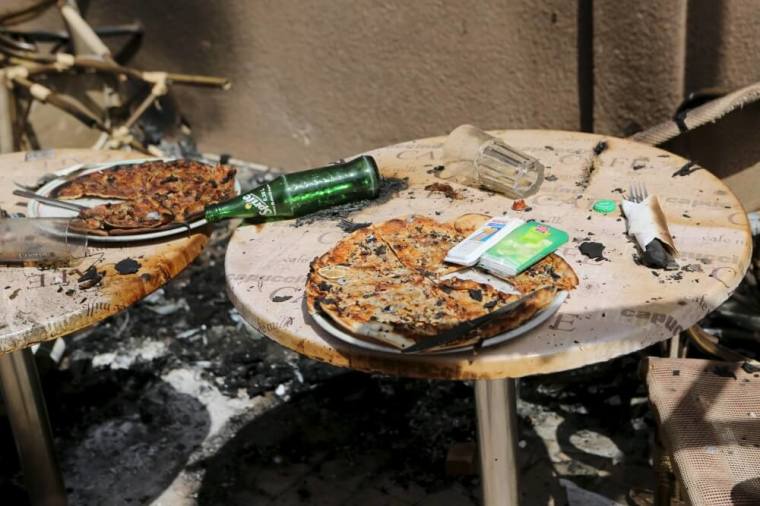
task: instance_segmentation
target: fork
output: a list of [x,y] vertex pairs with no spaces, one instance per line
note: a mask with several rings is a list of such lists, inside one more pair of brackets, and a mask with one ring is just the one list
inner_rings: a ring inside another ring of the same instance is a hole
[[645,200],[648,196],[648,192],[644,183],[642,181],[637,183],[632,183],[629,190],[629,194],[625,198],[630,201],[636,203],[640,203]]

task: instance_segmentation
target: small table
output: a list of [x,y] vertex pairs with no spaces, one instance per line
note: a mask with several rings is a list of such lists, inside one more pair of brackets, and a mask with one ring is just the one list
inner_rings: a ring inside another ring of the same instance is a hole
[[[62,479],[53,447],[49,423],[33,355],[29,347],[37,343],[61,337],[94,324],[127,308],[164,284],[178,274],[200,254],[208,241],[208,230],[203,229],[190,234],[184,234],[175,239],[156,242],[127,243],[119,246],[90,245],[88,256],[77,266],[44,270],[34,267],[0,266],[0,381],[8,415],[16,441],[26,485],[33,505],[60,505],[66,502]],[[62,149],[0,155],[0,208],[10,212],[26,212],[26,200],[12,195],[14,183],[33,184],[39,177],[75,164],[104,162],[132,158],[145,158],[142,154],[129,152]],[[77,282],[80,276],[92,264],[104,276],[97,285],[86,289]],[[139,270],[133,274],[120,274],[113,265],[127,257],[140,263]]]
[[[231,238],[226,258],[227,289],[234,305],[251,325],[282,345],[316,360],[363,371],[429,379],[476,380],[475,387],[484,504],[517,504],[515,377],[573,369],[630,353],[669,338],[693,324],[726,299],[740,282],[751,258],[751,238],[746,214],[731,191],[715,176],[666,151],[621,139],[562,131],[499,131],[491,133],[539,159],[546,167],[546,179],[538,194],[526,200],[530,210],[519,212],[511,211],[512,199],[453,184],[464,196],[457,201],[423,188],[438,180],[434,168],[441,163],[443,137],[418,140],[371,151],[384,177],[408,178],[409,188],[388,201],[350,216],[356,222],[377,222],[414,213],[449,221],[464,213],[507,214],[542,221],[567,231],[572,239],[558,252],[572,264],[581,282],[551,320],[524,336],[478,352],[421,356],[373,352],[345,344],[322,331],[305,311],[303,295],[310,262],[346,235],[334,221],[320,221],[296,229],[290,221],[240,227]],[[634,263],[636,248],[625,233],[625,221],[619,210],[605,216],[590,210],[597,199],[620,199],[633,182],[644,182],[650,193],[658,194],[685,269],[675,272],[655,271]],[[583,256],[577,247],[585,240],[604,243],[604,261]]]

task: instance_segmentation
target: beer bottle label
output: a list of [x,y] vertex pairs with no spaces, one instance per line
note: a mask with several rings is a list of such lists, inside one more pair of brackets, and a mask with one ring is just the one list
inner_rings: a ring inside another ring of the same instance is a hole
[[249,210],[253,208],[257,210],[260,215],[265,216],[275,216],[277,212],[276,202],[275,201],[270,184],[265,184],[242,196],[244,203],[245,201],[244,207]]

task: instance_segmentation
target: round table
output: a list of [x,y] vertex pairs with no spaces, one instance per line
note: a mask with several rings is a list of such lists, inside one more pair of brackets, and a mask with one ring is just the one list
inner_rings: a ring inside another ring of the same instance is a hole
[[[606,360],[641,349],[678,334],[723,302],[739,284],[751,259],[751,237],[747,217],[739,201],[718,178],[682,158],[659,149],[616,138],[571,132],[522,130],[490,132],[511,145],[537,158],[546,168],[546,178],[538,194],[526,199],[527,211],[511,211],[512,199],[451,183],[462,197],[454,200],[441,193],[425,191],[424,187],[445,177],[447,171],[433,170],[442,163],[442,137],[417,140],[371,151],[384,177],[407,179],[408,187],[386,202],[366,208],[350,217],[354,222],[376,222],[416,213],[448,222],[465,213],[504,214],[538,220],[569,232],[570,241],[558,251],[574,268],[581,282],[551,320],[517,339],[478,351],[438,355],[404,355],[369,351],[345,344],[324,332],[304,310],[304,285],[311,261],[346,235],[335,221],[319,221],[296,228],[291,220],[239,228],[231,238],[226,258],[227,289],[234,305],[255,328],[284,346],[312,358],[342,367],[401,376],[437,379],[476,380],[476,395],[485,504],[513,504],[518,502],[514,444],[515,411],[514,378],[571,369]],[[626,235],[626,222],[619,209],[606,215],[591,210],[598,198],[620,201],[632,183],[644,183],[649,192],[658,196],[679,253],[680,271],[653,270],[635,263],[636,245]],[[586,240],[604,244],[604,261],[583,256],[577,246]]]
[[[53,269],[0,265],[0,379],[8,413],[18,447],[28,491],[33,504],[65,504],[65,495],[53,449],[44,401],[41,393],[33,355],[28,347],[36,343],[60,337],[94,324],[125,309],[161,286],[178,274],[200,254],[208,241],[208,229],[201,230],[170,240],[113,245],[89,244],[87,257],[76,265]],[[76,164],[96,163],[133,158],[145,158],[142,154],[129,152],[62,149],[0,155],[0,208],[10,213],[26,213],[26,199],[12,195],[16,183],[32,185],[42,176]],[[120,274],[114,266],[127,257],[139,262],[139,270],[130,274]],[[101,281],[93,286],[78,281],[91,265],[102,275]]]

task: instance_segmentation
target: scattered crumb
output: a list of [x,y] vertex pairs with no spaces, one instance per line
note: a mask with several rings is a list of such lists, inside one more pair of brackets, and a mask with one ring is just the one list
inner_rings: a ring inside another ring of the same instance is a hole
[[425,187],[424,189],[431,192],[438,192],[443,194],[447,197],[453,200],[460,199],[461,197],[460,193],[453,189],[450,184],[440,183],[436,182]]

